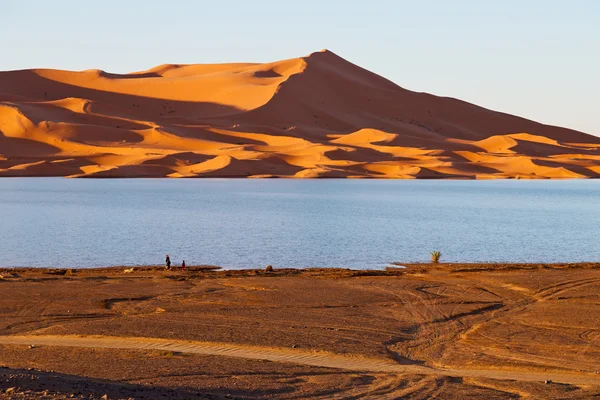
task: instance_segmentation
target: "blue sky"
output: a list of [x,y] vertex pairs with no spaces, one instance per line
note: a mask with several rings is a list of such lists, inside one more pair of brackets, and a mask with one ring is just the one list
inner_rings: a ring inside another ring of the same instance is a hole
[[570,127],[600,136],[600,1],[592,0],[452,0],[356,0],[253,1],[231,0],[111,0],[89,1],[59,0],[0,0],[0,70],[42,67],[77,70],[97,68],[113,72],[131,72],[166,63],[262,62],[301,56],[325,48],[408,89],[455,97],[487,107],[547,123]]

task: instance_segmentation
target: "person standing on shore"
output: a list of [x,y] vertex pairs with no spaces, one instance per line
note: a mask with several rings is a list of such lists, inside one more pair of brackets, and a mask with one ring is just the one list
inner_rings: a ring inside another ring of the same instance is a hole
[[171,264],[170,258],[168,254],[166,255],[165,264],[165,269],[170,270]]
[[181,268],[183,272],[184,270],[185,272],[185,265],[186,267],[185,260],[182,260]]

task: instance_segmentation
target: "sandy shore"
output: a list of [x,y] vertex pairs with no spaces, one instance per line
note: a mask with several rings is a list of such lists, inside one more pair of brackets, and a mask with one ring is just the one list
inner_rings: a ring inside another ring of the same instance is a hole
[[222,271],[201,267],[167,271],[159,267],[64,270],[0,269],[0,398],[153,398],[400,398],[478,398],[482,399],[537,398],[592,399],[600,397],[600,264],[490,264],[408,265],[407,269],[379,271],[326,270]]

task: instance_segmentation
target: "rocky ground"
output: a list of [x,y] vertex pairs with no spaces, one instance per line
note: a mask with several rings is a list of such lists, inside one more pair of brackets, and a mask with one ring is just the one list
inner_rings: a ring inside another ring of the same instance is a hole
[[466,398],[496,399],[525,398],[591,399],[600,397],[600,264],[538,265],[455,264],[434,266],[409,264],[407,270],[369,271],[329,270],[219,271],[195,267],[184,271],[166,271],[160,268],[118,268],[86,270],[43,270],[13,269],[0,271],[0,370],[0,398],[96,399],[193,398]]

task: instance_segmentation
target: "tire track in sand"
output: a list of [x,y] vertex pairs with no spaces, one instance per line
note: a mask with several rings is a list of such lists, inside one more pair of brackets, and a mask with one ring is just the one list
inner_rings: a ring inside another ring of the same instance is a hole
[[155,338],[131,337],[56,335],[10,335],[0,337],[0,345],[24,345],[122,349],[156,350],[261,360],[358,371],[397,373],[407,373],[427,375],[441,375],[457,377],[474,377],[523,381],[539,381],[549,380],[560,383],[579,385],[600,385],[600,375],[581,373],[521,371],[511,370],[440,368],[406,364],[400,364],[388,359],[336,354],[327,352],[269,347],[250,346],[228,343],[200,342],[172,340]]

